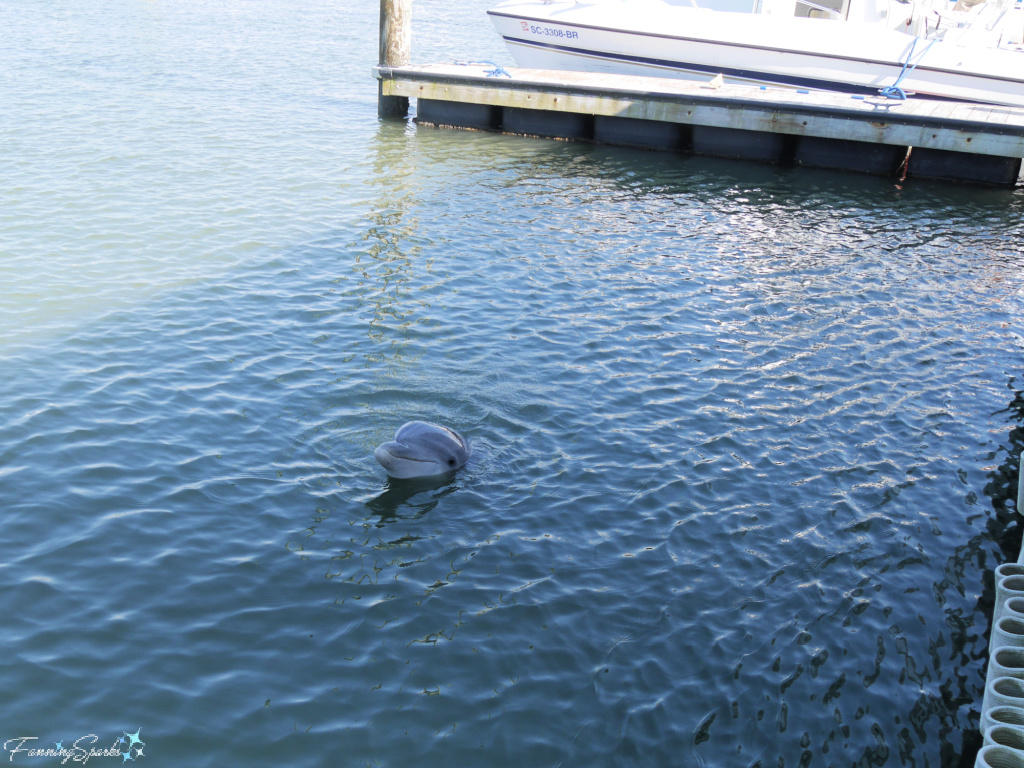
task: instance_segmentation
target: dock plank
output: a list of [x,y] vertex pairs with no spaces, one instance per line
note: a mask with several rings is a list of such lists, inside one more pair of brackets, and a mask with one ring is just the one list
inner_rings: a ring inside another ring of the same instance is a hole
[[692,81],[596,73],[500,68],[487,64],[436,64],[423,66],[377,67],[374,71],[384,94],[446,102],[482,105],[504,110],[531,110],[679,124],[692,127],[779,134],[796,137],[908,147],[1016,160],[1024,157],[1024,108],[909,99],[901,102],[880,96],[858,97],[838,93],[736,85],[718,86]]

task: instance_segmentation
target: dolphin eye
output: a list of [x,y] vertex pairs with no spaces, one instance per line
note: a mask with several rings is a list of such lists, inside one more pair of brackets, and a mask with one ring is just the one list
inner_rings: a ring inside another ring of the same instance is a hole
[[456,463],[454,458],[450,458],[448,461],[448,465],[451,466],[455,465],[455,463]]

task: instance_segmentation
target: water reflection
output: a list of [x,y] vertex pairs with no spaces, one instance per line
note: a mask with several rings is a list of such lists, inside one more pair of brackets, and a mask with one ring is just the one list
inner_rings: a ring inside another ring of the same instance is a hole
[[[986,519],[984,532],[957,547],[947,563],[943,579],[934,585],[935,595],[940,604],[945,603],[944,594],[951,587],[961,596],[965,594],[965,575],[981,572],[982,588],[974,615],[980,614],[990,621],[980,627],[975,626],[973,617],[958,609],[946,612],[950,643],[947,649],[941,636],[934,638],[930,647],[936,670],[942,669],[942,658],[954,661],[975,673],[969,676],[956,674],[956,666],[943,682],[944,696],[940,699],[922,695],[908,718],[919,738],[924,736],[924,722],[933,717],[938,720],[942,765],[967,767],[973,765],[983,740],[979,732],[982,689],[967,680],[987,668],[991,618],[995,599],[994,568],[1002,562],[1016,562],[1021,552],[1022,527],[1017,509],[1020,457],[1024,448],[1024,392],[1015,389],[1011,402],[1002,413],[1011,427],[1006,437],[1006,445],[1000,445],[998,451],[1003,454],[1002,462],[990,470],[984,493],[990,499],[992,512]],[[999,554],[994,560],[988,556],[993,544],[999,547]],[[901,746],[901,757],[908,757]]]
[[422,223],[416,215],[418,195],[415,180],[416,164],[412,162],[407,140],[401,140],[404,129],[400,124],[382,123],[373,146],[374,194],[373,209],[363,227],[362,242],[353,244],[355,252],[351,261],[354,292],[358,294],[361,306],[369,309],[367,332],[376,349],[367,356],[367,365],[400,366],[407,346],[400,331],[407,330],[418,322],[415,315],[422,302],[414,297],[410,290],[410,282],[430,271],[431,258],[422,258]]
[[365,508],[378,518],[377,527],[382,527],[397,519],[418,519],[432,511],[444,498],[458,489],[454,473],[430,478],[399,479],[389,478],[383,492],[365,503]]
[[[1024,451],[1024,392],[1016,390],[1013,398],[1002,413],[1010,423],[1016,425],[1008,432],[1004,459],[999,465],[991,470],[984,492],[991,500],[994,513],[989,519],[988,526],[991,538],[1000,546],[1003,562],[1016,561],[1020,554],[1022,541],[1021,510],[1017,509],[1020,457]],[[992,581],[992,574],[988,573],[988,582]]]
[[[978,611],[990,620],[983,633],[985,642],[983,652],[975,661],[980,669],[986,669],[988,662],[988,643],[991,633],[991,622],[995,601],[994,568],[1004,562],[1016,562],[1021,555],[1022,533],[1021,519],[1017,506],[1020,478],[1019,473],[1021,456],[1024,451],[1024,391],[1014,389],[1013,397],[1005,410],[1000,413],[1012,426],[1006,437],[1006,445],[999,447],[1004,456],[999,465],[990,470],[984,492],[991,502],[992,514],[986,519],[986,532],[969,543],[980,550],[984,541],[990,541],[999,547],[998,561],[988,562],[981,560],[983,589],[978,601]],[[981,734],[976,731],[979,724],[981,695],[979,690],[971,711],[973,730],[965,734],[962,765],[972,765],[975,755],[982,745]],[[959,563],[961,576],[967,563]]]

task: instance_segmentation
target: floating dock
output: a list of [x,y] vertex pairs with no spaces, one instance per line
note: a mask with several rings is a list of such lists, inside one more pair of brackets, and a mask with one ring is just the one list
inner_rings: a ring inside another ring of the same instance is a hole
[[593,73],[502,68],[488,63],[374,67],[380,94],[393,100],[417,98],[417,121],[437,125],[784,164],[890,174],[1010,187],[1017,185],[1024,153],[1024,108],[917,99],[895,100],[879,96],[858,97],[837,93]]

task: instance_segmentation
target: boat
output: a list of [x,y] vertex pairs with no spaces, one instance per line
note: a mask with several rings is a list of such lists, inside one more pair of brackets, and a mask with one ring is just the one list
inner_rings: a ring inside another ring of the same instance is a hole
[[519,67],[706,80],[750,85],[833,91],[894,98],[921,97],[1024,107],[1024,12],[1021,0],[869,0],[508,0],[486,11]]

